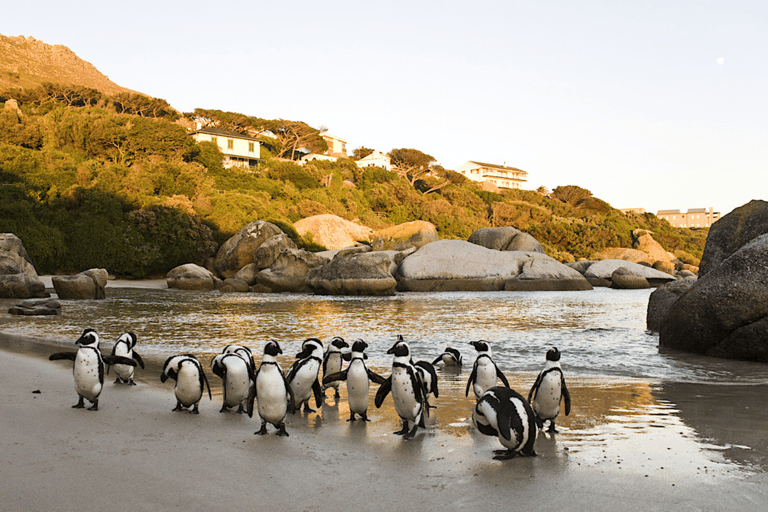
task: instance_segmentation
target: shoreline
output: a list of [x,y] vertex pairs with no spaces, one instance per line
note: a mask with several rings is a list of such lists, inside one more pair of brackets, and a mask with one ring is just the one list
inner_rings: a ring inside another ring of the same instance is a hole
[[[138,387],[114,385],[107,375],[98,412],[70,409],[76,400],[69,361],[47,361],[47,356],[63,345],[0,333],[0,381],[5,391],[0,397],[0,426],[3,432],[0,487],[1,510],[80,510],[85,496],[91,508],[128,504],[135,510],[220,508],[232,505],[248,509],[343,510],[364,506],[370,510],[391,510],[395,507],[458,510],[479,504],[488,509],[551,510],[569,508],[579,510],[666,510],[683,508],[752,511],[768,507],[767,462],[768,422],[765,413],[739,428],[756,430],[751,437],[728,440],[737,418],[718,413],[719,421],[707,422],[717,402],[695,398],[703,390],[669,386],[659,392],[648,385],[646,420],[641,411],[624,419],[616,407],[610,419],[602,409],[591,412],[591,404],[609,396],[581,386],[577,379],[569,382],[575,410],[555,437],[540,434],[536,444],[537,457],[494,461],[492,451],[502,448],[497,439],[480,435],[468,424],[464,401],[453,418],[452,402],[468,377],[465,373],[443,389],[433,417],[437,425],[420,431],[408,442],[391,433],[400,426],[388,397],[382,410],[369,405],[370,423],[346,423],[345,394],[337,404],[330,391],[324,406],[315,414],[298,413],[287,419],[289,438],[278,438],[270,425],[268,436],[253,436],[260,422],[243,415],[218,413],[220,395],[201,401],[199,416],[170,412],[175,403],[171,384],[160,385],[156,361],[138,373]],[[766,386],[755,386],[754,395],[725,404],[732,410],[749,407],[763,394]],[[728,449],[761,457],[736,463],[727,460]],[[632,384],[616,400],[619,405],[638,392]],[[708,436],[724,440],[722,448],[706,448]],[[659,407],[667,401],[676,401],[677,413]],[[713,395],[729,391],[708,384],[706,393]],[[207,371],[212,388],[221,382]],[[685,410],[684,400],[690,400],[695,406]]]

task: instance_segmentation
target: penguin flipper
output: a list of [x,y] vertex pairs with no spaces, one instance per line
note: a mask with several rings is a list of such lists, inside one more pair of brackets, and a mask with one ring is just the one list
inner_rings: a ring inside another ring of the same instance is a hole
[[351,361],[351,356],[352,356],[351,352],[347,352],[342,354],[342,358],[343,360],[348,362]]
[[438,363],[442,360],[442,354],[436,358],[431,364],[434,365]]
[[381,385],[385,383],[387,379],[379,375],[367,368],[366,368],[369,379],[371,381],[377,384]]
[[501,380],[505,387],[512,389],[507,379],[498,367],[496,367],[496,371],[497,377]]
[[336,381],[345,381],[347,378],[347,369],[342,371],[333,373],[325,376],[322,380],[322,385],[326,386],[330,383]]
[[530,403],[534,397],[538,390],[540,386],[542,378],[542,373],[539,373],[535,382],[531,388],[528,395],[527,401]]
[[60,352],[49,355],[49,360],[69,360],[74,361],[76,358],[76,352]]
[[209,398],[212,402],[212,395],[209,383],[206,375],[201,366],[200,369],[202,380],[205,384],[208,390]]
[[511,432],[510,428],[511,420],[511,416],[510,411],[503,408],[501,408],[496,412],[497,416],[497,426],[498,434],[502,436],[507,441],[511,440]]
[[[250,386],[249,393],[246,404],[246,411],[249,418],[253,417],[254,404],[257,394],[256,388],[255,384]],[[255,383],[255,378],[253,382]]]
[[465,396],[468,396],[469,391],[472,385],[475,381],[477,376],[477,365],[475,364],[468,380],[465,393]]
[[226,378],[226,366],[220,363],[220,361],[218,358],[214,358],[214,361],[211,368],[212,372],[223,380]]
[[114,356],[108,355],[110,356],[103,356],[103,360],[105,364],[112,365],[121,364],[135,367],[138,363],[134,360],[126,357],[120,356]]
[[570,412],[571,408],[571,400],[570,395],[565,383],[564,376],[561,379],[562,394],[564,398],[565,406],[565,415],[568,416]]
[[384,400],[391,390],[391,386],[392,380],[391,376],[386,379],[381,385],[378,390],[375,396],[375,407],[380,408]]
[[322,406],[322,394],[323,396],[322,388],[319,381],[316,378],[312,385],[312,390],[314,394],[316,405],[318,408]]
[[143,369],[145,368],[145,364],[142,358],[138,353],[134,351],[133,354],[133,359],[135,359],[139,366]]

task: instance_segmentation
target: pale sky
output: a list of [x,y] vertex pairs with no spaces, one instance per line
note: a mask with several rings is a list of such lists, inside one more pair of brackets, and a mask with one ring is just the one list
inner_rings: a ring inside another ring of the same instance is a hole
[[475,1],[212,1],[55,2],[30,0],[2,6],[0,35],[33,37],[46,43],[65,45],[118,84],[165,100],[184,113],[198,107],[237,112],[258,117],[300,120],[347,140],[349,152],[362,145],[383,151],[403,147],[416,148],[435,157],[438,163],[452,170],[469,160],[519,167],[529,173],[528,188],[580,185],[617,208],[640,207],[654,213],[661,209],[714,208],[724,214],[752,199],[768,200],[768,4],[764,1]]

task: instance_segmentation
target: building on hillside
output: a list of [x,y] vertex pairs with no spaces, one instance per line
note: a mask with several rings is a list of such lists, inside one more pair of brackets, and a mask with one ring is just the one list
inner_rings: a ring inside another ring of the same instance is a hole
[[720,212],[714,212],[711,206],[708,211],[706,208],[699,208],[689,209],[686,213],[679,210],[659,210],[656,215],[660,218],[666,220],[674,227],[692,228],[703,227],[709,227],[720,218]]
[[391,163],[391,159],[389,155],[375,149],[372,153],[361,159],[355,162],[359,168],[372,167],[380,167],[385,169],[391,171],[393,167]]
[[622,213],[627,214],[643,214],[646,212],[644,208],[624,208],[618,210],[622,212]]
[[347,141],[338,137],[326,133],[322,133],[321,136],[326,142],[328,146],[328,149],[325,154],[332,157],[341,158],[347,158]]
[[222,163],[225,168],[229,168],[237,166],[244,167],[257,165],[260,158],[260,143],[257,139],[250,136],[216,128],[200,128],[191,134],[196,142],[210,141],[216,143],[224,156]]
[[504,165],[497,165],[477,162],[475,161],[468,161],[456,169],[459,173],[474,181],[490,183],[502,189],[521,189],[526,182],[528,173],[522,170]]

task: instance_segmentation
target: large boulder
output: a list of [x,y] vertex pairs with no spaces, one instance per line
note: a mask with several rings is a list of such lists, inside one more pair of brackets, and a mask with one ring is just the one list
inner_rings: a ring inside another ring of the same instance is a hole
[[691,286],[689,290],[671,305],[660,326],[659,342],[660,346],[720,357],[768,362],[768,233],[754,239],[728,257]]
[[498,227],[494,228],[481,228],[472,233],[468,239],[469,242],[491,249],[502,251],[513,251],[536,252],[543,253],[545,252],[541,244],[532,236],[513,227]]
[[759,236],[768,232],[768,202],[760,200],[753,200],[727,214],[713,224],[709,229],[704,250],[701,259],[698,275],[702,277],[713,270],[723,261],[750,241]]
[[53,316],[61,314],[61,303],[55,299],[46,298],[41,300],[26,300],[9,308],[8,313],[12,315],[29,316]]
[[223,278],[233,277],[243,267],[254,262],[254,254],[261,245],[270,238],[284,233],[275,225],[265,221],[254,221],[244,227],[235,235],[230,238],[220,247],[215,259],[214,270]]
[[281,233],[266,240],[256,249],[253,255],[253,262],[258,270],[269,268],[273,265],[280,253],[288,249],[297,249],[297,247],[287,234]]
[[621,267],[627,268],[626,269],[645,278],[651,286],[659,286],[668,282],[675,280],[675,277],[647,266],[623,260],[615,259],[607,259],[594,262],[585,270],[584,275],[593,286],[611,286],[612,282],[611,278],[614,271]]
[[638,229],[633,232],[633,247],[636,249],[649,255],[652,263],[661,261],[664,262],[671,262],[677,258],[674,255],[663,248],[652,236],[652,232],[642,229]]
[[307,282],[309,286],[315,293],[335,295],[392,295],[396,292],[397,281],[391,271],[397,267],[395,261],[397,257],[395,251],[375,251],[371,252],[344,252],[339,254],[329,263],[311,271],[307,277]]
[[98,299],[103,299],[107,296],[105,290],[109,273],[104,269],[89,269],[89,270],[70,276],[52,276],[52,283],[59,299],[73,299],[77,300]]
[[221,286],[221,282],[212,272],[205,268],[195,264],[189,263],[174,268],[166,274],[166,282],[169,288],[185,290],[208,291],[215,290]]
[[360,242],[369,242],[373,231],[369,227],[362,226],[332,214],[323,214],[302,219],[293,224],[298,233],[304,236],[311,234],[312,240],[328,249],[340,249],[353,246]]
[[572,291],[593,290],[592,286],[586,278],[577,271],[555,260],[544,255],[531,256],[529,260],[523,262],[520,272],[517,277],[506,281],[504,289],[508,291]]
[[[537,265],[530,262],[537,260],[550,262],[546,266],[562,266],[563,275],[575,277],[571,270],[542,253],[515,251],[498,251],[465,241],[455,240],[441,240],[424,246],[404,259],[399,268],[398,278],[398,289],[404,291],[495,291],[504,290],[507,282],[519,277],[522,271],[527,268],[531,273],[523,277],[533,277]],[[515,284],[521,287],[516,289],[538,289],[524,279]],[[532,282],[536,279],[528,279]]]
[[50,296],[38,275],[20,239],[12,233],[0,233],[0,298],[46,298]]
[[274,292],[310,292],[307,282],[307,275],[313,269],[328,263],[329,259],[314,253],[299,249],[286,249],[278,255],[271,268],[260,271],[256,276],[257,284]]
[[631,248],[615,247],[611,247],[600,250],[594,253],[592,256],[594,260],[620,260],[635,263],[646,263],[650,266],[654,261],[649,254],[640,250]]
[[402,251],[411,248],[418,248],[429,243],[440,240],[435,226],[429,222],[419,220],[404,223],[381,230],[374,233],[371,238],[373,251],[383,251],[387,250]]
[[618,267],[611,275],[611,287],[618,289],[641,289],[650,288],[650,285],[647,279],[643,276],[625,267]]
[[658,332],[664,318],[671,307],[678,299],[692,287],[695,281],[689,280],[678,280],[658,287],[650,294],[647,310],[646,325],[648,330]]

